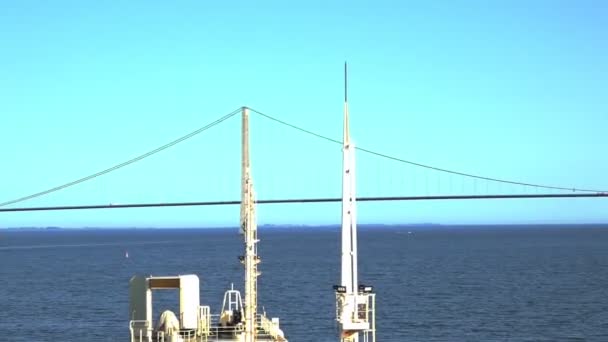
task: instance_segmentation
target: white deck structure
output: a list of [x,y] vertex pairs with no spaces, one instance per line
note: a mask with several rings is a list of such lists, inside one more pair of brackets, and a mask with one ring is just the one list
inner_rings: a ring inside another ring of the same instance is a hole
[[[245,323],[243,318],[244,310],[240,292],[232,288],[225,293],[222,308],[219,314],[211,314],[210,306],[202,306],[199,302],[199,278],[195,275],[182,275],[178,276],[149,277],[133,276],[130,282],[130,292],[131,296],[130,311],[132,315],[130,323],[130,341],[135,342],[208,342],[244,341],[246,334]],[[164,289],[179,289],[179,315],[167,310],[162,313],[158,320],[154,321],[152,315],[152,291]],[[280,327],[278,318],[268,318],[264,313],[255,316],[254,325],[254,340],[259,341],[287,341]]]

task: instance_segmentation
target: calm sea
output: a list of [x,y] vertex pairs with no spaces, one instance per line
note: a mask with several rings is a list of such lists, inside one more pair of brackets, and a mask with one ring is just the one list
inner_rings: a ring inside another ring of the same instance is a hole
[[[359,238],[360,283],[373,285],[377,294],[377,341],[608,341],[608,227],[521,227],[361,228]],[[123,230],[0,231],[0,341],[128,341],[128,281],[133,274],[156,275],[198,274],[201,280],[201,301],[219,311],[224,290],[233,282],[242,289],[243,273],[237,257],[242,253],[242,240],[236,229],[157,229]],[[271,316],[277,316],[290,341],[336,341],[334,298],[332,287],[339,279],[339,236],[338,229],[300,228],[262,228],[259,251],[262,256],[259,305]],[[155,316],[164,308],[176,309],[177,291],[156,291],[154,295]]]

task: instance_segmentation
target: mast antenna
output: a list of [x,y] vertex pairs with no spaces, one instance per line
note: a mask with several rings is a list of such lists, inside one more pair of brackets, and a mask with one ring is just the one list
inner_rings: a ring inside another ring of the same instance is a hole
[[345,60],[344,67],[344,101],[346,104],[347,100],[347,67],[347,63]]

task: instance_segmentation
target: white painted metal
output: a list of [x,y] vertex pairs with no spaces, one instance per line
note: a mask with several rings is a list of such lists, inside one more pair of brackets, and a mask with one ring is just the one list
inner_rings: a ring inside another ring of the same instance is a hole
[[147,321],[149,326],[151,326],[152,318],[152,310],[151,306],[152,302],[151,297],[151,292],[148,288],[148,283],[146,278],[142,276],[134,276],[130,279],[129,286],[130,297],[129,308],[129,316],[130,320],[139,321]]
[[345,287],[347,296],[345,301],[341,319],[342,323],[346,328],[353,323],[354,315],[356,308],[356,296],[352,296],[358,289],[357,271],[356,230],[356,216],[354,176],[353,160],[354,162],[353,145],[349,138],[348,115],[348,105],[345,101],[344,108],[344,129],[343,152],[343,182],[342,205],[342,228],[341,233],[342,237],[341,266],[341,285]]
[[342,240],[341,281],[342,285],[346,287],[346,293],[353,293],[357,288],[357,265],[356,242],[356,208],[355,203],[354,172],[353,163],[354,159],[353,146],[350,140],[348,122],[348,105],[346,101],[344,104],[344,125],[343,148],[343,173],[342,178],[343,182],[342,201]]
[[368,338],[370,332],[374,333],[373,320],[370,327],[370,317],[375,317],[374,313],[369,314],[369,310],[374,308],[373,302],[374,294],[360,293],[358,281],[357,258],[356,192],[355,153],[355,147],[350,137],[349,126],[349,114],[347,98],[347,72],[345,63],[344,127],[343,132],[343,165],[342,176],[343,180],[342,203],[341,254],[341,283],[342,289],[336,293],[337,319],[339,323],[341,332],[340,341],[358,342],[359,338],[359,333],[363,332],[364,340]]
[[198,325],[198,313],[200,302],[199,279],[197,275],[183,275],[179,276],[179,289],[180,329],[196,329]]
[[196,329],[198,324],[199,296],[199,278],[195,275],[181,275],[177,276],[168,276],[158,277],[152,276],[148,277],[134,276],[130,282],[130,312],[132,320],[137,321],[146,321],[148,326],[153,326],[152,321],[152,315],[153,311],[152,304],[152,290],[155,288],[151,285],[151,281],[158,280],[176,281],[176,285],[172,286],[166,285],[161,288],[172,288],[179,289],[179,320],[181,329]]
[[[243,305],[239,291],[232,288],[225,293],[222,314],[211,314],[209,306],[200,306],[196,307],[197,315],[196,328],[189,328],[175,329],[180,323],[172,323],[172,329],[166,329],[166,323],[162,324],[163,319],[162,314],[154,329],[154,321],[145,319],[141,320],[131,320],[129,326],[131,338],[131,342],[173,341],[190,342],[243,342],[245,338],[245,327],[236,312],[243,312]],[[279,326],[279,320],[275,318],[270,319],[264,313],[255,316],[253,320],[254,324],[255,339],[259,342],[287,342],[282,331]],[[156,280],[173,280],[180,279],[180,277],[135,277],[132,281],[133,288],[138,287],[143,292],[151,291],[151,289],[159,289],[182,288],[182,280],[178,286],[174,282],[151,283]],[[137,286],[140,279],[145,279],[145,288]],[[223,319],[228,310],[232,316],[228,320]],[[195,290],[195,282],[184,282],[192,285],[191,290]],[[192,293],[189,289],[182,293]],[[194,295],[192,299],[198,299],[198,295]],[[137,296],[131,300],[139,300]],[[199,292],[197,287],[195,292]],[[150,311],[151,306],[147,306]],[[180,303],[182,299],[180,294]]]
[[242,113],[242,179],[241,224],[245,240],[245,254],[244,258],[245,270],[245,306],[244,310],[245,322],[245,338],[244,342],[254,342],[256,338],[256,334],[255,329],[256,323],[255,319],[257,315],[257,278],[259,274],[257,270],[257,265],[259,261],[257,254],[257,225],[255,215],[255,206],[253,184],[250,167],[249,144],[249,109],[243,106]]
[[231,283],[231,289],[225,292],[222,307],[222,312],[227,311],[243,311],[243,306],[240,293],[239,291],[234,289],[234,285]]

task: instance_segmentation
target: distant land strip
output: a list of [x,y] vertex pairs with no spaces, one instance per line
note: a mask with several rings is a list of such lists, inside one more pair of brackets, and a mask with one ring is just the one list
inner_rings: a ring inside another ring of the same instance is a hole
[[[432,200],[469,200],[492,199],[530,199],[553,198],[585,198],[608,197],[608,193],[576,193],[572,194],[515,194],[493,195],[451,195],[429,196],[401,196],[379,197],[357,197],[356,201],[361,202],[384,201],[409,201]],[[98,205],[74,205],[34,207],[6,208],[0,208],[0,212],[50,211],[71,210],[115,209],[138,208],[169,207],[200,206],[238,205],[242,202],[238,200],[236,201],[213,201],[191,202],[146,203],[114,204],[114,203]],[[342,198],[304,198],[302,199],[280,199],[258,200],[255,203],[262,204],[280,204],[313,203],[341,202]]]

